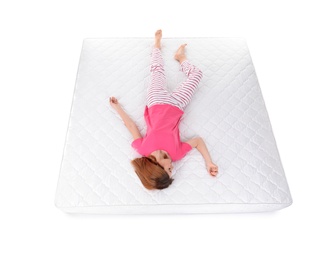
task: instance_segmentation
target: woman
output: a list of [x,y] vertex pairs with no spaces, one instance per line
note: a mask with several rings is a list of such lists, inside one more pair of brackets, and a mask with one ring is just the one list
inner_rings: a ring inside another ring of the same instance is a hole
[[168,187],[173,181],[171,177],[173,169],[172,162],[182,159],[192,148],[196,148],[201,154],[205,161],[207,170],[211,175],[216,176],[218,172],[218,167],[212,162],[211,157],[205,144],[202,138],[198,137],[181,143],[179,132],[179,123],[186,107],[189,103],[202,77],[202,72],[188,61],[185,54],[185,50],[186,44],[181,45],[177,51],[174,57],[180,64],[183,72],[187,75],[187,80],[180,85],[170,94],[165,87],[166,82],[162,57],[161,52],[161,45],[162,31],[158,30],[155,34],[155,43],[152,51],[151,66],[151,82],[148,88],[147,99],[147,104],[144,115],[147,126],[147,131],[145,137],[142,137],[135,123],[124,111],[115,97],[110,97],[110,104],[120,116],[133,137],[132,147],[136,149],[143,157],[135,159],[131,162],[139,178],[147,189],[163,189]]

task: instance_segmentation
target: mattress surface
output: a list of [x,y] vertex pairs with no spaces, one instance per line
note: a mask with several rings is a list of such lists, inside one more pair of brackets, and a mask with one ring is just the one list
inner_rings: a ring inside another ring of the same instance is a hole
[[150,55],[154,38],[109,38],[107,39],[84,39],[78,70],[70,117],[55,200],[56,206],[66,212],[83,213],[126,214],[199,213],[258,212],[276,210],[291,205],[292,200],[265,105],[252,62],[245,40],[240,38],[162,38],[162,48],[168,88],[171,92],[186,77],[173,57],[180,44],[187,43],[186,53],[189,60],[203,70],[203,77],[191,103],[187,106],[180,125],[180,134],[182,142],[197,136],[202,137],[206,143],[213,160],[219,167],[218,177],[212,177],[206,170],[204,161],[200,153],[194,148],[181,160],[174,163],[174,182],[167,189],[150,191],[145,189],[129,162],[140,155],[131,147],[132,137],[120,118],[109,105],[109,96],[116,96],[124,109],[137,124],[143,137],[147,131],[143,116],[149,80]]

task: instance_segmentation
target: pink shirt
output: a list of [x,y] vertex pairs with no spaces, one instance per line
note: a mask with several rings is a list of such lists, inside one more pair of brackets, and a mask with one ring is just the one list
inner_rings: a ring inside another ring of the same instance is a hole
[[181,160],[192,148],[189,144],[185,142],[181,142],[179,132],[179,123],[184,112],[180,109],[174,106],[167,104],[157,104],[159,105],[154,105],[149,108],[146,106],[144,114],[145,121],[147,126],[147,131],[145,137],[137,139],[132,142],[132,147],[136,149],[138,153],[144,156],[150,155],[153,151],[158,150],[164,150],[169,154],[173,161]]

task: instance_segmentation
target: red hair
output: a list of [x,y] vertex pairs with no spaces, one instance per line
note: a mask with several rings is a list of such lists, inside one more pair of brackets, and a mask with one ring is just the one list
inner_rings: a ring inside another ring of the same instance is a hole
[[155,189],[162,189],[166,188],[172,183],[174,179],[171,178],[161,165],[157,162],[156,158],[152,155],[145,157],[137,158],[131,161],[132,166],[133,166],[136,173],[140,179],[145,188],[150,190]]

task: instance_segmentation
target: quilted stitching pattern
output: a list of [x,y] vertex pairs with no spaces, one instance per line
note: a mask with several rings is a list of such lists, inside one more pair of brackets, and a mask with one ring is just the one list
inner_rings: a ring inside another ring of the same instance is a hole
[[126,110],[136,122],[143,135],[146,131],[143,115],[149,78],[149,67],[152,38],[120,39],[88,39],[84,40],[79,66],[72,108],[56,196],[56,205],[61,208],[68,207],[78,208],[100,206],[152,205],[239,204],[291,204],[291,197],[275,142],[270,123],[253,65],[245,41],[239,38],[210,38],[164,39],[162,48],[169,90],[173,90],[186,77],[179,69],[179,65],[173,58],[174,52],[181,43],[187,42],[187,56],[195,64],[203,70],[203,78],[192,101],[185,111],[180,128],[183,142],[195,136],[203,137],[215,163],[219,165],[219,174],[215,179],[206,172],[203,157],[194,149],[182,160],[175,164],[174,182],[169,188],[161,191],[149,191],[144,188],[130,165],[130,160],[139,156],[130,146],[132,139],[119,117],[109,106],[108,97],[116,96]]

